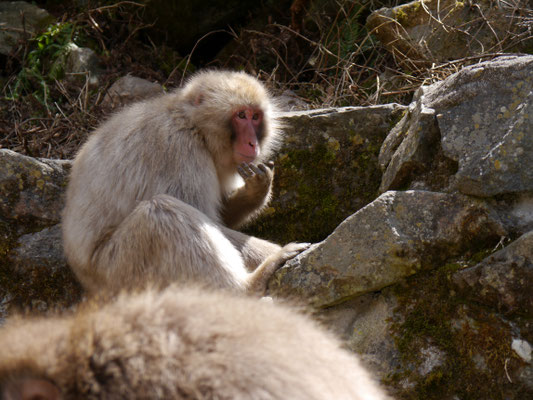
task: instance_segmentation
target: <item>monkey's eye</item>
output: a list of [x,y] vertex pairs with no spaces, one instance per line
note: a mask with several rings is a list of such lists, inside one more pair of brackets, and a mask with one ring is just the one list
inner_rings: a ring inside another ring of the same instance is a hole
[[241,119],[245,119],[246,117],[245,112],[243,111],[241,111],[238,113],[238,117]]
[[252,118],[253,120],[257,120],[259,119],[259,115],[258,113],[254,113]]

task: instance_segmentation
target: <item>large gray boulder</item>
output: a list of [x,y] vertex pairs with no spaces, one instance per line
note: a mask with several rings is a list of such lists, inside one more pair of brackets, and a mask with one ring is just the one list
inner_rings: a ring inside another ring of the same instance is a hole
[[454,276],[454,282],[461,290],[464,295],[493,308],[507,315],[516,314],[533,317],[533,291],[531,286],[533,282],[533,231],[525,234],[505,248],[491,255],[477,265],[457,272]]
[[461,196],[421,191],[387,192],[340,224],[328,238],[291,260],[275,274],[269,285],[270,293],[277,296],[296,296],[303,298],[315,307],[326,307],[369,292],[378,291],[422,270],[436,268],[447,260],[483,243],[497,243],[500,237],[507,233],[494,211],[481,202]]
[[347,347],[356,352],[386,383],[398,398],[434,399],[457,398],[491,399],[495,398],[524,399],[533,397],[533,329],[532,314],[533,294],[531,287],[533,260],[533,232],[529,232],[504,249],[484,257],[482,252],[466,257],[456,257],[434,270],[421,272],[379,291],[369,293],[321,310],[317,315],[323,323],[329,326],[345,339]]
[[405,116],[391,131],[380,150],[379,163],[384,172],[380,188],[382,192],[393,189],[405,188],[435,190],[461,193],[474,196],[497,199],[507,210],[509,223],[520,232],[525,232],[533,227],[533,169],[527,166],[533,165],[533,97],[533,56],[507,56],[465,68],[441,82],[419,89]]

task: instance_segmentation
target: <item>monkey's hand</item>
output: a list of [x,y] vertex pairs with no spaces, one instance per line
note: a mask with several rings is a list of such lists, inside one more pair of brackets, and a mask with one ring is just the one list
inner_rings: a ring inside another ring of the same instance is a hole
[[238,172],[245,182],[244,190],[246,195],[261,202],[269,195],[271,188],[274,174],[273,169],[274,165],[272,161],[265,164],[261,163],[257,165],[243,163],[238,168]]
[[244,186],[239,189],[223,202],[222,216],[227,227],[236,228],[242,225],[245,221],[258,214],[261,209],[265,206],[270,197],[274,172],[274,164],[271,162],[265,164],[261,163],[257,165],[243,163],[238,168],[238,172],[245,182]]

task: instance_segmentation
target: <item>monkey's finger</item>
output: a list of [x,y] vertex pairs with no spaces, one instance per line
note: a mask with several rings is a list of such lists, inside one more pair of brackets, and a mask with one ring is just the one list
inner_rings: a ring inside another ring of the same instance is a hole
[[247,173],[252,174],[253,174],[253,172],[252,168],[251,168],[253,164],[243,163],[241,165],[242,167]]
[[248,173],[249,177],[252,177],[256,175],[259,171],[255,165],[250,163],[251,164],[247,164],[244,166],[243,167],[246,171]]
[[263,175],[264,173],[259,167],[253,164],[251,164],[249,165],[253,172],[257,175]]
[[245,179],[250,178],[253,174],[253,173],[245,163],[242,163],[238,168],[238,172],[244,180]]
[[267,165],[263,164],[259,164],[258,167],[262,172],[263,173],[267,175],[268,175],[268,174],[271,170]]
[[272,160],[270,160],[265,163],[267,167],[268,166],[271,170],[273,169],[275,164],[274,163]]

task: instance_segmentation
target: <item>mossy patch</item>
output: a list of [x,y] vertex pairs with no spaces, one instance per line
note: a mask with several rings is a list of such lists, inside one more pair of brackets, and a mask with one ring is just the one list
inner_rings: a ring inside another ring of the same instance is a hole
[[[35,313],[46,312],[50,308],[65,309],[80,301],[83,291],[71,270],[65,266],[58,265],[52,260],[47,264],[17,266],[13,258],[13,253],[19,245],[18,238],[23,234],[41,231],[44,227],[39,223],[33,222],[23,218],[16,221],[0,218],[0,233],[1,237],[0,244],[0,325],[4,316],[19,310]],[[22,231],[20,225],[24,226]]]
[[381,174],[377,165],[379,143],[369,143],[367,139],[363,145],[360,141],[343,143],[335,139],[315,144],[311,149],[295,149],[281,155],[277,164],[272,206],[275,211],[262,216],[246,231],[254,235],[270,239],[280,243],[295,241],[317,242],[322,240],[334,230],[338,224],[350,215],[377,197]]
[[21,270],[14,269],[3,249],[0,260],[0,303],[5,300],[8,306],[6,310],[8,314],[12,314],[16,309],[34,313],[48,312],[50,308],[57,309],[65,309],[80,301],[83,291],[80,285],[69,268],[43,265],[25,268]]
[[[513,325],[489,309],[460,297],[454,288],[451,278],[454,272],[468,265],[474,265],[484,252],[479,252],[466,262],[450,263],[437,270],[419,273],[395,288],[395,294],[399,300],[399,305],[395,311],[397,315],[391,325],[396,344],[401,356],[401,365],[396,373],[388,378],[389,383],[398,389],[396,395],[398,399],[430,399],[459,398],[463,400],[493,399],[497,400],[525,398],[532,394],[513,377],[513,373],[521,366],[522,362],[511,349]],[[428,372],[422,373],[421,368],[428,357],[421,352],[425,347],[444,355]]]

